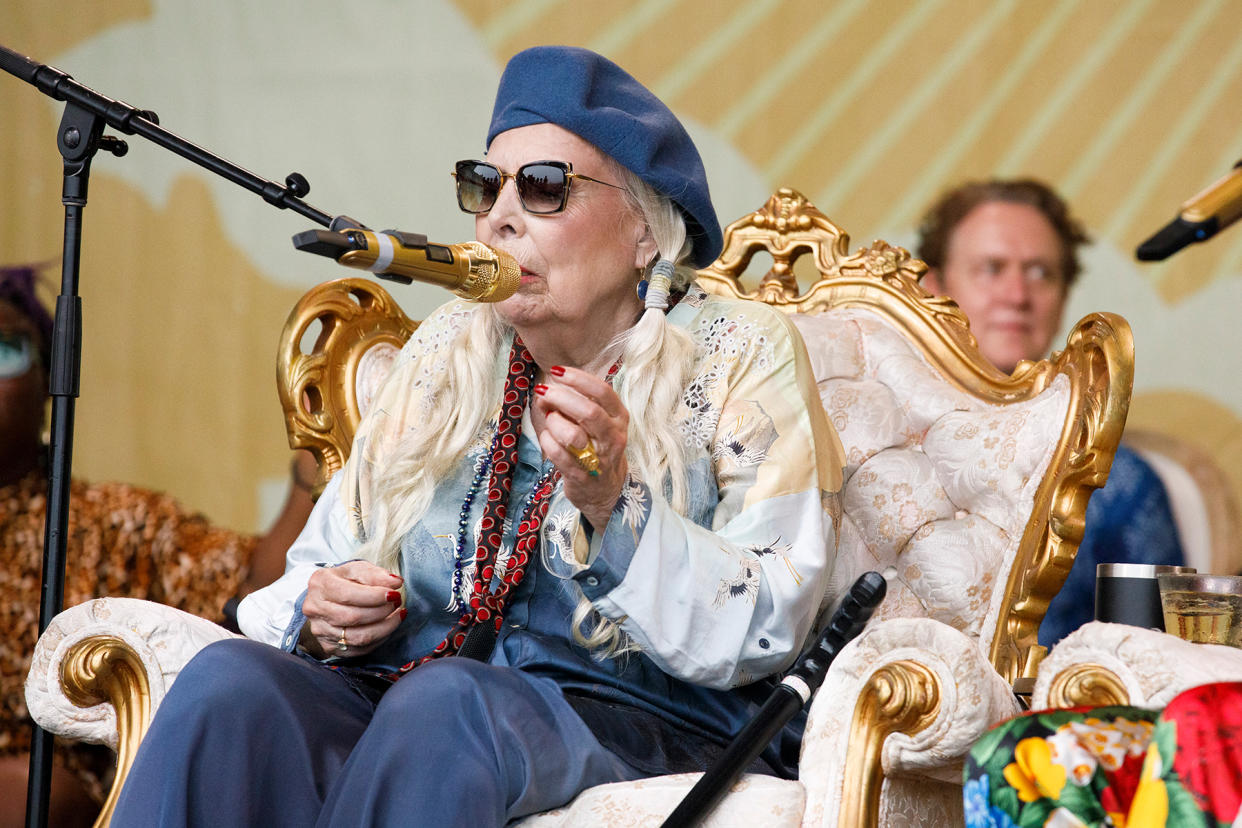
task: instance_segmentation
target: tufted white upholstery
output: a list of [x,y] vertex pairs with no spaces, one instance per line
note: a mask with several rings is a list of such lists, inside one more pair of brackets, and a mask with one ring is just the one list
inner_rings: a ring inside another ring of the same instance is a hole
[[909,340],[872,312],[851,308],[793,317],[807,344],[823,401],[848,457],[842,499],[841,545],[829,599],[844,591],[861,572],[896,567],[896,578],[889,578],[889,594],[875,618],[927,617],[964,632],[986,649],[997,608],[990,607],[996,576],[1012,558],[1031,514],[1035,496],[1063,426],[1069,403],[1068,380],[1060,376],[1035,398],[1006,405],[985,402],[955,387]]
[[[971,744],[993,723],[1019,710],[1012,682],[1033,675],[1043,651],[1034,643],[1038,621],[1073,560],[1089,489],[1102,485],[1124,418],[1132,356],[1124,320],[1100,314],[1083,321],[1058,360],[1019,367],[1013,378],[1001,376],[981,358],[955,305],[929,296],[916,284],[923,264],[882,243],[846,257],[846,237],[796,192],[780,190],[763,209],[729,226],[721,259],[699,275],[707,290],[766,301],[791,313],[807,345],[822,401],[847,450],[837,565],[823,604],[829,609],[862,571],[891,569],[888,595],[863,634],[840,653],[810,708],[798,781],[743,777],[706,824],[735,826],[858,825],[942,826],[961,823],[960,762]],[[327,472],[340,466],[357,418],[386,362],[367,353],[376,336],[384,348],[400,342],[414,328],[381,288],[349,278],[313,289],[291,315],[282,343],[281,391],[293,446],[311,448]],[[106,616],[121,619],[130,662],[152,675],[147,693],[152,711],[180,667],[203,642],[200,622],[163,607],[144,621],[140,603],[108,598],[62,612],[41,640],[26,690],[35,716],[45,728],[115,744],[106,708],[125,709],[133,689],[99,689],[112,701],[77,709],[63,697],[62,664],[77,645],[106,633]],[[589,789],[563,808],[520,821],[523,826],[657,826],[691,787],[697,775],[679,775]],[[747,293],[738,281],[756,247],[770,252],[776,264],[756,292]],[[824,279],[800,296],[790,277],[793,258],[811,253]],[[310,320],[329,314],[334,321],[311,355],[296,351]],[[120,716],[123,780],[126,744],[142,738],[142,714]]]

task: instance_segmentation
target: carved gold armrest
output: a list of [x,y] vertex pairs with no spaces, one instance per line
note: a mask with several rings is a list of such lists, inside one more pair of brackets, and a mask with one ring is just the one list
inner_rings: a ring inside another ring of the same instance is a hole
[[209,621],[160,604],[127,598],[99,598],[71,608],[57,615],[37,643],[25,689],[27,705],[34,720],[46,730],[66,738],[108,745],[118,752],[117,772],[97,825],[107,825],[120,790],[141,741],[160,702],[182,668],[197,651],[213,641],[234,636],[225,629]]
[[149,682],[141,658],[136,651],[121,639],[110,635],[100,635],[80,640],[67,648],[61,663],[60,680],[66,699],[83,708],[109,703],[115,711],[117,730],[117,769],[113,783],[96,822],[100,827],[109,824],[120,791],[153,715]]
[[1162,708],[1181,691],[1203,684],[1222,681],[1242,681],[1242,650],[1226,646],[1193,644],[1161,632],[1118,624],[1090,622],[1059,642],[1041,664],[1032,701],[1034,709],[1088,705],[1127,704],[1150,708]]
[[884,773],[881,759],[884,742],[894,733],[916,734],[930,725],[940,711],[940,682],[934,673],[916,661],[904,660],[884,665],[871,674],[859,695],[849,733],[849,747],[846,756],[842,805],[837,825],[856,826],[877,824]]
[[962,763],[969,748],[992,724],[1019,711],[1012,689],[988,662],[977,642],[949,626],[929,619],[892,619],[874,623],[838,657],[812,704],[804,738],[800,775],[808,794],[808,815],[804,824],[854,826],[877,825],[884,778],[895,775],[919,777],[960,785]]

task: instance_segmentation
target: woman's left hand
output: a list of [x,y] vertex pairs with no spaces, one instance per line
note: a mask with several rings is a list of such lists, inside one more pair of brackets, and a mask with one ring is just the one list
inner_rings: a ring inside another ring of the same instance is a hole
[[[625,453],[628,430],[629,415],[613,388],[601,378],[574,368],[555,369],[547,387],[538,387],[534,405],[546,423],[538,435],[542,451],[560,471],[566,496],[581,512],[596,532],[603,532],[624,485],[628,469]],[[579,459],[580,451],[591,446],[598,461],[597,473],[593,475]]]

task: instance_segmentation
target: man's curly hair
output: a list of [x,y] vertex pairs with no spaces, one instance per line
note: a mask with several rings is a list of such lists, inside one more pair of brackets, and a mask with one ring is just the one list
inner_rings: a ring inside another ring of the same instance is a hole
[[1081,269],[1077,254],[1077,247],[1091,240],[1080,222],[1070,214],[1068,204],[1050,187],[1038,179],[992,179],[969,182],[945,192],[924,215],[919,228],[919,238],[916,255],[931,268],[943,269],[950,237],[959,223],[976,207],[990,202],[1003,202],[1027,205],[1039,210],[1051,224],[1062,245],[1062,273],[1066,289],[1073,284]]

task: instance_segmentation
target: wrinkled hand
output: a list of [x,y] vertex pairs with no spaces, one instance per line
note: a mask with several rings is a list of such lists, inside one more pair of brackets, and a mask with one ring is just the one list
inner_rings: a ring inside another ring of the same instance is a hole
[[[565,367],[561,376],[551,376],[545,390],[535,396],[535,405],[545,419],[545,424],[538,436],[542,451],[561,473],[566,497],[578,508],[596,532],[603,532],[616,502],[620,496],[628,470],[625,454],[629,419],[628,413],[614,389],[601,378],[577,369]],[[576,451],[592,443],[599,462],[597,475],[591,475],[579,462]]]
[[[352,657],[370,652],[395,630],[406,615],[398,589],[403,583],[401,578],[370,562],[354,561],[335,567],[318,569],[310,576],[302,610],[308,621],[303,627],[300,644],[317,659],[332,656]],[[343,634],[346,646],[340,646]]]

